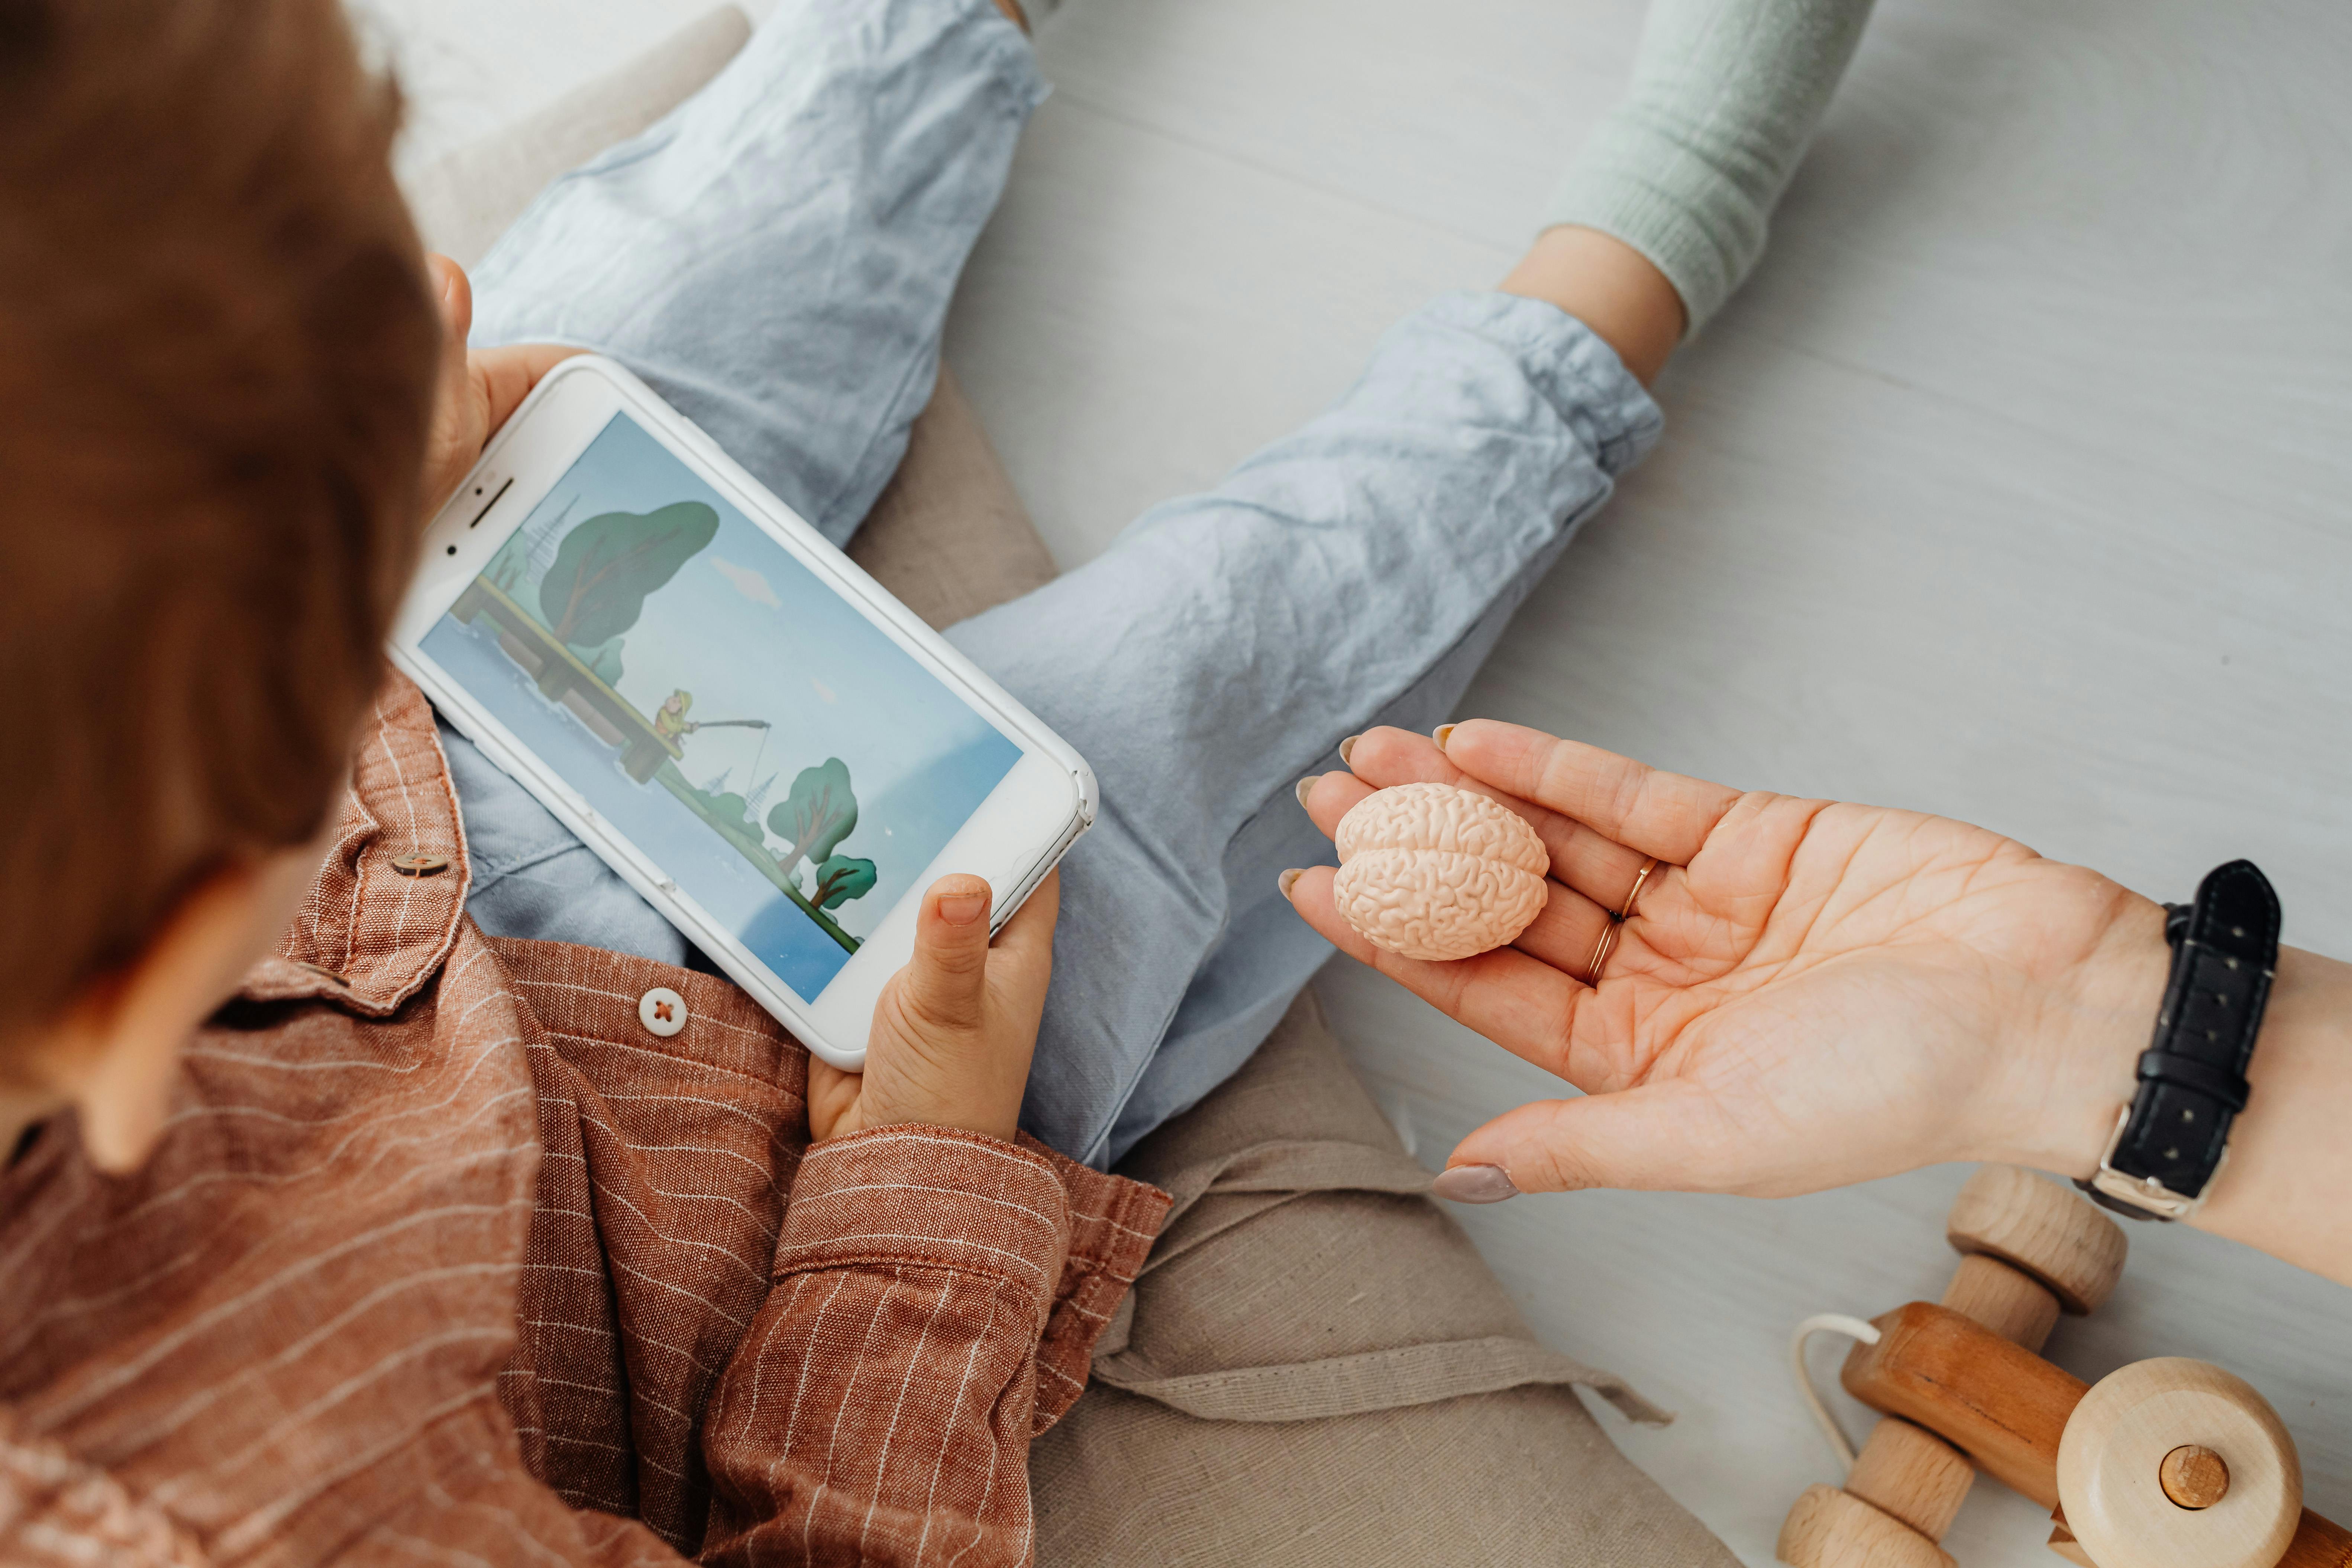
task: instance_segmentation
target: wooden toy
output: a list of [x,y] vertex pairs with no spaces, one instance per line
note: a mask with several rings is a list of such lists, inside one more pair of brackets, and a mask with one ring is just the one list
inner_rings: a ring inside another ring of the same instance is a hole
[[1360,802],[1342,819],[1334,837],[1341,865],[1333,889],[1340,914],[1372,944],[1412,959],[1457,961],[1510,943],[1532,921],[1547,901],[1548,853],[1532,827],[1519,816],[1486,796],[1443,784],[1418,783],[1380,790]]
[[2120,1226],[2080,1196],[2019,1169],[1988,1165],[1970,1177],[1950,1212],[1947,1237],[1964,1258],[1940,1304],[1912,1302],[1868,1324],[1875,1337],[1856,1344],[1841,1374],[1844,1387],[1884,1416],[1856,1457],[1843,1489],[1817,1484],[1800,1497],[1782,1527],[1778,1555],[1795,1568],[1948,1568],[1955,1561],[1937,1545],[1979,1468],[2054,1510],[2051,1548],[2072,1563],[2106,1568],[2352,1568],[2352,1534],[2301,1507],[2301,1472],[2291,1437],[2263,1397],[2242,1381],[2204,1363],[2168,1357],[2129,1364],[2090,1387],[2037,1354],[2060,1313],[2094,1310],[2119,1278],[2126,1248]]

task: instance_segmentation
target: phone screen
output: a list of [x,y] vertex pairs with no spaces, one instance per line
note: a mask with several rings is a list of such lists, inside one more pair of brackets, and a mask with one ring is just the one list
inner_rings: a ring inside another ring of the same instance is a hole
[[616,414],[420,641],[419,649],[799,995],[813,1002],[1022,757],[1020,748],[628,416]]

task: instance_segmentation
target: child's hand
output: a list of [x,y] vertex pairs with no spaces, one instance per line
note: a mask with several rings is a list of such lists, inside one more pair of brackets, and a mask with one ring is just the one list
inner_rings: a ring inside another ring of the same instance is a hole
[[811,1057],[808,1100],[812,1136],[820,1141],[893,1123],[924,1123],[982,1132],[1008,1141],[1013,1139],[1051,971],[1053,931],[1058,910],[1058,872],[1037,888],[992,946],[988,939],[992,895],[984,879],[965,874],[943,878],[925,893],[918,920],[913,959],[890,980],[877,1002],[863,1074],[849,1074]]
[[469,281],[462,268],[448,258],[436,254],[427,256],[428,275],[436,287],[446,337],[421,489],[420,524],[432,519],[480,457],[486,445],[541,378],[562,360],[586,351],[563,345],[525,344],[470,352],[467,345],[473,310]]

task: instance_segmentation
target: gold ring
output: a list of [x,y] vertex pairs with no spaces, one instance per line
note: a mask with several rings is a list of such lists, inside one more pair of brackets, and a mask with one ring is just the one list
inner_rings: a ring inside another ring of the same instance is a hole
[[1621,928],[1618,922],[1612,920],[1606,925],[1596,945],[1589,963],[1585,984],[1597,987],[1601,981],[1602,970],[1616,944]]
[[1640,868],[1630,889],[1616,913],[1615,919],[1620,921],[1632,918],[1637,900],[1646,882],[1662,863],[1654,857],[1647,859]]

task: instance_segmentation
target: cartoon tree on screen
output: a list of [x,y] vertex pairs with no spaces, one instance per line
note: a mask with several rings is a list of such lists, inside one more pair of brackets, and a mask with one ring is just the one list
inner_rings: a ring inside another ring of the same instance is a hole
[[678,502],[643,515],[612,511],[585,520],[566,535],[541,584],[538,597],[542,618],[562,644],[593,647],[634,627],[647,595],[667,584],[681,566],[714,540],[719,522],[714,509],[700,502]]
[[877,871],[873,861],[836,855],[827,858],[815,868],[814,889],[809,900],[820,909],[834,909],[871,890],[877,881]]
[[786,799],[772,808],[767,816],[767,827],[791,846],[778,859],[779,868],[790,878],[803,858],[823,865],[856,826],[858,810],[846,765],[837,758],[829,758],[823,764],[803,770],[795,777]]

